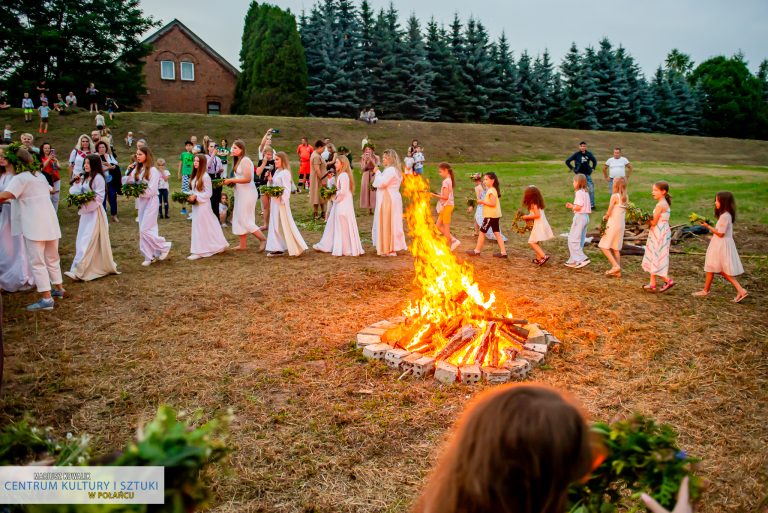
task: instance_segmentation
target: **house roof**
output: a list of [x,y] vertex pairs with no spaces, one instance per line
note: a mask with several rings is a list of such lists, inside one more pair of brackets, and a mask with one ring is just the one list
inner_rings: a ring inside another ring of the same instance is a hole
[[146,44],[153,44],[159,39],[175,27],[178,27],[183,33],[197,44],[201,48],[224,67],[236,76],[239,76],[239,71],[223,57],[194,33],[185,25],[176,18],[171,21],[142,42]]

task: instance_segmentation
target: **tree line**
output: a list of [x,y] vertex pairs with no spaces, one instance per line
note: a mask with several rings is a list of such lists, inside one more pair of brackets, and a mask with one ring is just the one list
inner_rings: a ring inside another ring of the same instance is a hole
[[[646,77],[627,49],[604,38],[596,47],[578,48],[574,43],[558,66],[547,51],[535,56],[524,51],[515,57],[504,34],[494,41],[481,21],[472,17],[464,23],[457,15],[447,27],[432,19],[423,26],[413,14],[401,25],[398,11],[392,6],[375,12],[368,0],[321,0],[299,17],[297,27],[306,62],[297,62],[298,47],[278,69],[291,68],[293,84],[284,84],[286,94],[296,96],[292,115],[354,118],[363,107],[374,106],[380,119],[389,119],[510,124],[600,130],[651,132],[768,139],[768,60],[762,62],[756,75],[751,73],[742,55],[714,57],[695,66],[690,57],[675,48],[651,77]],[[270,45],[261,48],[246,45],[257,32],[270,39],[269,30],[263,28],[278,19],[274,15],[258,17],[260,26],[246,24],[241,55],[244,75],[250,75],[249,53],[274,56]],[[241,112],[278,114],[274,108],[256,110],[245,108]],[[273,74],[263,67],[254,72],[264,77]],[[304,66],[307,72],[306,88],[302,87]],[[306,97],[305,110],[298,99]],[[290,43],[295,47],[298,38],[294,35]],[[280,23],[293,24],[287,17]]]

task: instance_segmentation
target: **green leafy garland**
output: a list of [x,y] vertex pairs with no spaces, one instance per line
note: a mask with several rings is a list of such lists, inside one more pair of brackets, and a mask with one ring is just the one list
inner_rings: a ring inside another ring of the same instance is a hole
[[189,203],[197,203],[195,202],[189,202],[190,193],[182,192],[174,192],[171,196],[171,201],[179,203],[185,205]]
[[77,194],[70,194],[67,199],[67,206],[74,206],[79,208],[80,206],[84,205],[93,200],[95,200],[96,196],[94,191],[88,191],[83,193]]
[[689,217],[689,222],[692,224],[701,224],[705,223],[711,225],[712,224],[710,220],[708,218],[701,216],[696,213],[691,213]]
[[[213,179],[212,182],[212,187],[215,188],[221,188],[225,185],[224,182],[225,178],[219,178],[217,179]],[[231,184],[227,184],[227,186],[232,187],[234,187],[234,184],[230,183]]]
[[270,197],[278,197],[282,195],[285,187],[279,186],[275,186],[263,185],[259,187],[259,191],[263,194]]
[[127,183],[122,186],[122,192],[125,196],[138,198],[140,196],[145,192],[148,186],[147,182],[138,182],[134,183]]
[[467,198],[467,206],[473,208],[477,207],[477,200],[475,196],[473,195]]
[[650,223],[653,218],[653,213],[636,206],[633,202],[628,202],[626,206],[626,221],[630,223],[636,223],[641,225],[645,225]]
[[530,220],[523,219],[523,215],[526,215],[520,210],[518,210],[513,220],[511,229],[516,233],[521,235],[532,231],[534,222]]
[[32,163],[25,163],[21,161],[17,155],[18,150],[27,148],[17,141],[7,146],[3,151],[5,159],[13,166],[16,173],[27,172],[36,172],[40,170],[40,163],[34,154],[30,153],[32,156]]
[[645,510],[640,501],[640,494],[646,492],[663,506],[671,510],[675,503],[680,483],[685,476],[689,476],[690,498],[695,499],[700,495],[701,479],[692,474],[693,465],[700,460],[688,456],[677,444],[677,434],[670,425],[656,423],[653,419],[637,414],[630,418],[610,424],[601,422],[593,424],[593,430],[600,438],[607,452],[606,457],[586,482],[572,485],[569,490],[569,513],[612,513],[616,511],[636,511]]
[[330,187],[322,186],[320,189],[320,195],[322,199],[328,200],[335,196],[337,192],[337,187],[335,186]]

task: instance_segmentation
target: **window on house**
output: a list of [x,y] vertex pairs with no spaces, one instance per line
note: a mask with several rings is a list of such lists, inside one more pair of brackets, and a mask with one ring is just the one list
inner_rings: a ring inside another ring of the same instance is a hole
[[181,80],[186,81],[194,81],[195,78],[194,73],[194,63],[185,61],[180,62],[180,70]]
[[173,61],[164,60],[160,62],[161,66],[161,79],[166,80],[175,80],[175,66]]
[[208,102],[207,105],[207,111],[209,115],[217,115],[221,114],[221,104],[218,102]]

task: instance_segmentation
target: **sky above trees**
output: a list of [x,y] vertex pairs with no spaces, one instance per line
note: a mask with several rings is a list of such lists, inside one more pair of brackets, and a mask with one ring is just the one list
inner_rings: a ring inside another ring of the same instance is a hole
[[[689,54],[697,63],[716,55],[731,55],[741,50],[753,72],[764,58],[768,57],[768,0],[740,0],[736,2],[725,2],[721,0],[645,0],[641,2],[626,0],[586,0],[580,3],[567,0],[548,0],[544,3],[519,0],[475,0],[471,3],[461,0],[392,0],[402,19],[414,12],[424,25],[433,15],[439,23],[450,24],[456,11],[463,20],[472,15],[482,21],[494,39],[504,31],[516,56],[525,49],[534,56],[547,48],[555,62],[560,62],[573,41],[580,47],[597,45],[602,36],[629,49],[646,75],[650,77],[658,65],[662,64],[670,48],[677,48]],[[214,4],[201,0],[140,0],[145,12],[166,23],[177,17],[238,68],[244,19],[250,0],[219,0]],[[310,0],[276,0],[270,3],[292,10],[298,17],[302,9],[309,10],[314,2]],[[389,0],[373,0],[372,5],[376,10],[389,6]]]

